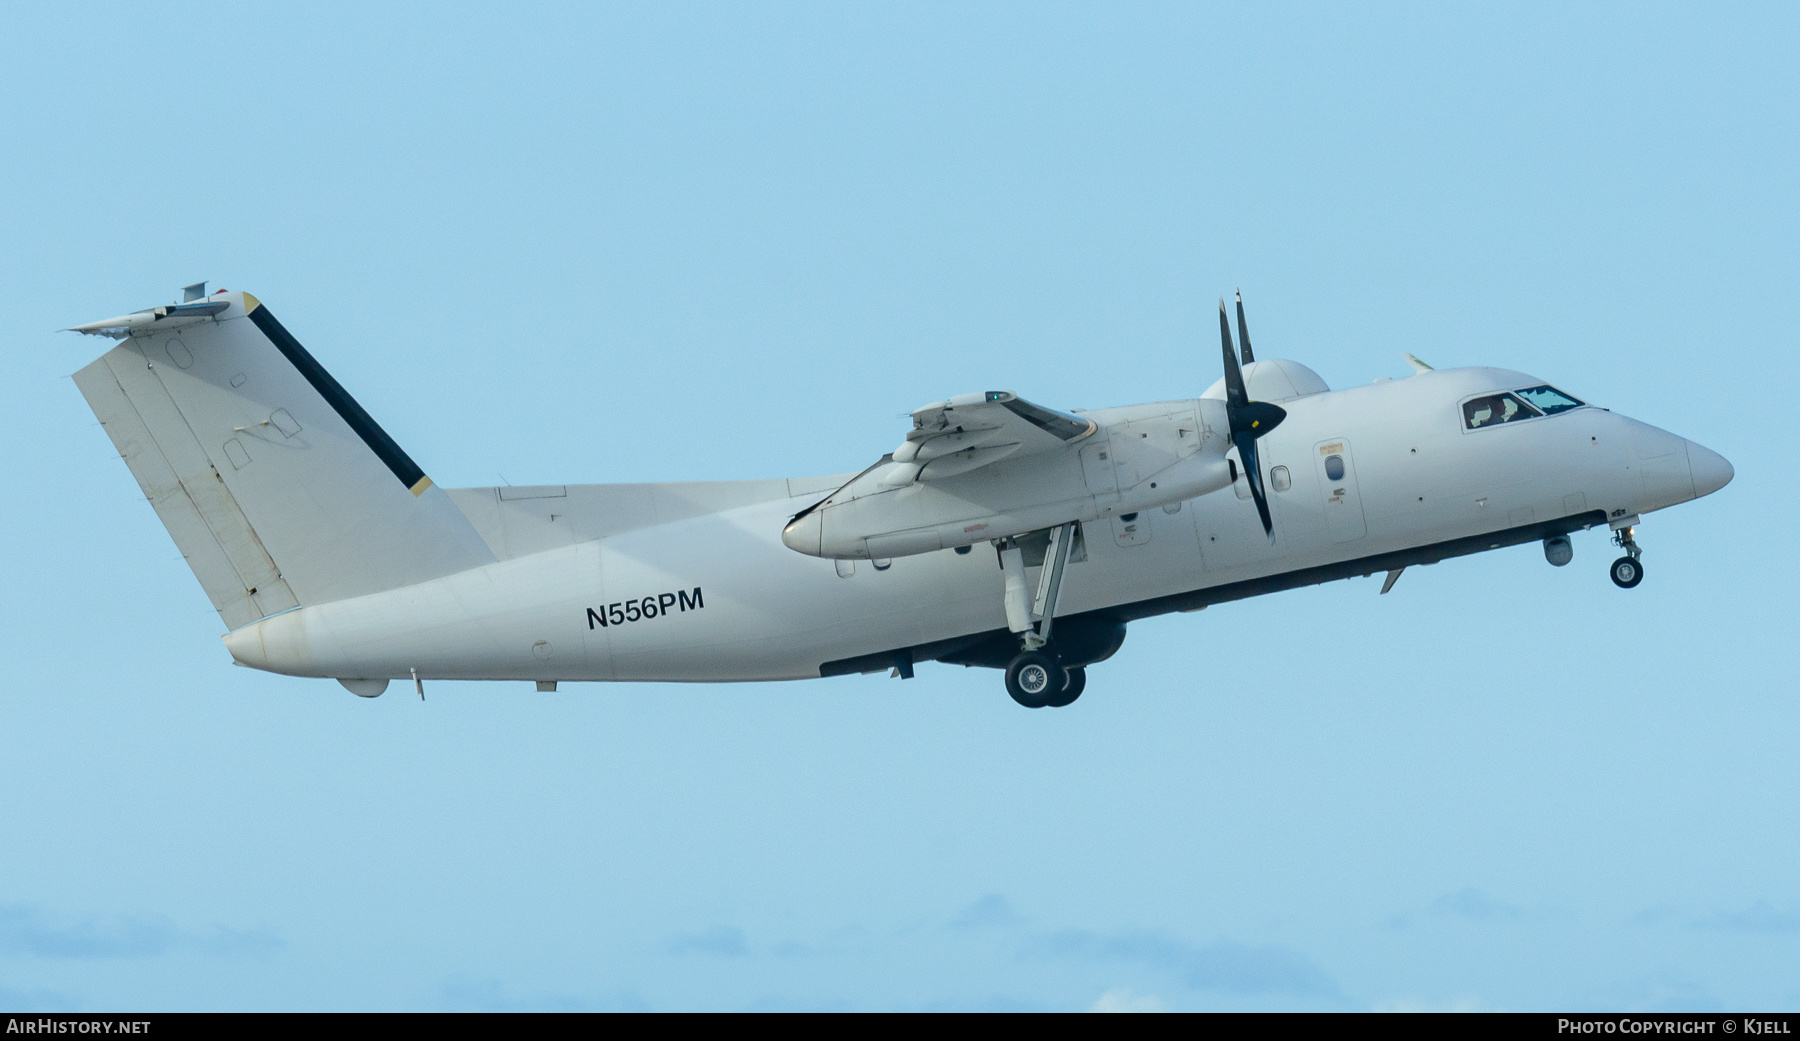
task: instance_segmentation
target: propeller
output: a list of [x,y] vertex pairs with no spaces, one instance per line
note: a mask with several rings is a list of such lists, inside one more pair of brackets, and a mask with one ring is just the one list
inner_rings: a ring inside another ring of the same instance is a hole
[[[1219,312],[1226,387],[1226,406],[1232,441],[1238,449],[1250,490],[1266,534],[1272,536],[1272,521],[1263,484],[1256,440],[1271,431],[1286,418],[1286,411],[1274,404],[1249,400],[1241,369],[1233,344],[1225,304],[1221,298]],[[1244,355],[1246,363],[1251,360],[1240,295],[1238,305],[1239,331],[1244,340]]]
[[1241,360],[1244,365],[1248,365],[1254,362],[1250,340],[1248,336],[1241,291],[1237,291],[1236,296],[1236,311],[1238,339],[1241,345]]

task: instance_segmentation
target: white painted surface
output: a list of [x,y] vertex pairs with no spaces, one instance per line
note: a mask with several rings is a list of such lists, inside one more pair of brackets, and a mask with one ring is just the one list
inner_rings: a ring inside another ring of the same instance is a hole
[[[693,516],[496,563],[420,585],[282,614],[228,635],[227,646],[243,664],[301,675],[375,675],[462,678],[720,681],[812,677],[823,662],[1006,627],[1003,574],[986,544],[965,555],[943,550],[895,560],[892,567],[843,581],[834,561],[792,552],[780,539],[785,520],[815,500],[794,496]],[[1176,514],[1144,510],[1136,520],[1154,531],[1142,542],[1088,535],[1086,560],[1069,565],[1059,613],[1063,615],[1505,529],[1521,509],[1543,521],[1594,508],[1640,514],[1693,498],[1693,480],[1646,480],[1642,458],[1687,460],[1685,440],[1595,407],[1474,431],[1463,430],[1457,403],[1476,391],[1540,383],[1526,374],[1465,368],[1295,399],[1282,426],[1264,440],[1265,466],[1288,465],[1293,486],[1271,497],[1279,522],[1274,540],[1263,536],[1252,505],[1225,489],[1194,499]],[[697,589],[705,606],[598,626],[588,613]],[[1355,485],[1357,503],[1330,503],[1318,447],[1340,442]],[[1357,535],[1328,511],[1355,505],[1365,521]],[[549,661],[531,652],[538,640],[557,648]]]
[[[1305,366],[1279,359],[1245,367],[1253,397],[1282,402],[1288,418],[1258,443],[1265,471],[1284,468],[1290,480],[1270,492],[1273,534],[1264,534],[1241,474],[1234,483],[1220,386],[1198,399],[1099,410],[1061,418],[1066,436],[1053,436],[981,393],[921,408],[897,456],[857,475],[694,483],[408,490],[244,315],[242,294],[227,295],[230,310],[179,330],[137,320],[109,330],[126,338],[76,380],[227,624],[226,646],[240,664],[297,675],[341,678],[363,694],[387,678],[726,681],[817,677],[822,663],[1007,628],[1006,579],[990,542],[1074,521],[1090,525],[1062,584],[1058,614],[1065,616],[1589,513],[1629,519],[1717,490],[1733,475],[1723,458],[1666,431],[1593,407],[1467,430],[1460,404],[1474,397],[1542,384],[1527,374],[1492,368],[1437,370],[1333,393]],[[1015,603],[1040,575],[1011,573]]]

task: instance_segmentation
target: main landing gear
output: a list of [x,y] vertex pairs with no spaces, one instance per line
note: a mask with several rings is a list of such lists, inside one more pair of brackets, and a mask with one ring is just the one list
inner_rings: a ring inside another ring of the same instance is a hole
[[1006,669],[1006,684],[1009,695],[1021,705],[1029,708],[1052,707],[1065,707],[1077,699],[1085,686],[1085,667],[1063,667],[1055,655],[1038,650],[1020,652]]
[[1085,687],[1085,667],[1064,667],[1051,640],[1054,617],[1060,594],[1060,588],[1074,539],[1075,526],[1072,522],[1052,529],[1035,595],[1027,599],[1024,556],[1015,539],[1002,540],[997,546],[1005,582],[1005,605],[1009,629],[1020,636],[1022,651],[1009,662],[1004,675],[1007,692],[1017,703],[1028,708],[1065,707],[1077,699]]
[[1629,589],[1636,587],[1642,580],[1644,573],[1640,558],[1641,550],[1634,539],[1634,528],[1630,526],[1623,526],[1615,529],[1612,542],[1623,549],[1626,555],[1615,560],[1610,567],[1610,577],[1619,588]]

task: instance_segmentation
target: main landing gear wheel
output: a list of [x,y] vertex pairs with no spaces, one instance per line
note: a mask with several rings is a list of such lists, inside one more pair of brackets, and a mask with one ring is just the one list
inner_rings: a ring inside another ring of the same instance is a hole
[[1005,682],[1008,693],[1018,704],[1030,708],[1039,708],[1055,704],[1055,699],[1065,695],[1069,680],[1065,671],[1054,656],[1038,650],[1027,650],[1015,657],[1006,669]]
[[1085,687],[1085,668],[1077,666],[1065,669],[1066,680],[1062,691],[1055,697],[1045,702],[1046,707],[1065,707],[1073,703],[1080,695]]

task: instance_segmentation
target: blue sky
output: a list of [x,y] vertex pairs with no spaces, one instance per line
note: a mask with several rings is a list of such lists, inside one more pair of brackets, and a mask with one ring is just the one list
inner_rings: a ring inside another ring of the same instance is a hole
[[[1216,6],[258,7],[11,5],[0,11],[2,432],[15,450],[0,645],[0,1007],[118,1009],[853,1008],[1278,1008],[1775,1009],[1800,1007],[1800,709],[1789,664],[1796,616],[1792,450],[1800,246],[1797,14],[1792,5]],[[1410,571],[1387,598],[1362,579],[1140,623],[1069,711],[1021,712],[991,671],[922,666],[918,678],[722,686],[450,684],[364,702],[331,685],[231,667],[206,600],[67,377],[105,345],[51,330],[159,302],[197,279],[256,292],[442,485],[707,479],[843,472],[892,444],[910,407],[994,386],[1067,408],[1196,395],[1217,377],[1211,302],[1242,286],[1260,356],[1299,358],[1339,387],[1406,372],[1400,356],[1518,368],[1723,452],[1738,469],[1729,489],[1644,522],[1646,582],[1628,594],[1607,582],[1605,537],[1578,536],[1574,565],[1554,570],[1529,546]]]

